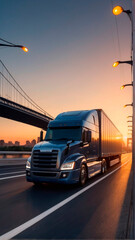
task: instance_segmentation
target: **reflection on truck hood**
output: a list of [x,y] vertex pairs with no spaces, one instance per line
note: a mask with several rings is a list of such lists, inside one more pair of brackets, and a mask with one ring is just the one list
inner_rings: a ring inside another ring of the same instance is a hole
[[[44,150],[48,151],[46,150],[57,149],[64,150],[67,146],[67,141],[63,141],[59,140],[60,141],[49,141],[51,142],[45,141],[41,142],[35,145],[33,150]],[[68,146],[72,147],[80,143],[80,141],[75,141],[69,144],[71,145]]]

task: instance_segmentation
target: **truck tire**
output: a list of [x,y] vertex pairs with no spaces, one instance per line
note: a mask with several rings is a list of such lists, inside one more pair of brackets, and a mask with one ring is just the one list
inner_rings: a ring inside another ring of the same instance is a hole
[[80,175],[79,182],[82,187],[86,182],[87,178],[87,169],[85,164],[82,164],[81,167],[80,171]]
[[107,164],[105,159],[103,159],[101,165],[101,174],[104,174],[107,170]]

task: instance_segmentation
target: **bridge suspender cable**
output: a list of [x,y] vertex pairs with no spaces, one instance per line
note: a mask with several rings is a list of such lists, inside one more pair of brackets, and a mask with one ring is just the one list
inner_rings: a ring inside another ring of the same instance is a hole
[[0,62],[5,69],[9,75],[13,80],[15,83],[19,88],[22,92],[22,93],[5,77],[3,73],[1,73],[1,75],[14,89],[27,101],[33,106],[41,112],[47,116],[51,118],[53,118],[51,115],[44,110],[30,98],[22,88],[17,82],[8,70],[1,60],[0,61]]

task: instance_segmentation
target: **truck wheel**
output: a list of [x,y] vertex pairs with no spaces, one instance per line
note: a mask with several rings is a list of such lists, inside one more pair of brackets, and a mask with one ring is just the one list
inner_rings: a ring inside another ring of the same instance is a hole
[[106,160],[103,160],[101,164],[101,173],[104,174],[107,170],[107,165]]
[[82,164],[80,172],[80,175],[79,182],[82,187],[86,182],[87,178],[87,170],[85,165],[83,164]]

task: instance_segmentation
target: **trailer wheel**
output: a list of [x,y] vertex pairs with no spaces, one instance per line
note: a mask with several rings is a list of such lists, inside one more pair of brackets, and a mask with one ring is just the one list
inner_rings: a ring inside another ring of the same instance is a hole
[[87,178],[87,172],[86,165],[82,164],[80,172],[80,175],[79,182],[82,187],[86,182]]
[[105,159],[103,159],[101,165],[101,173],[104,174],[107,170],[107,164]]

